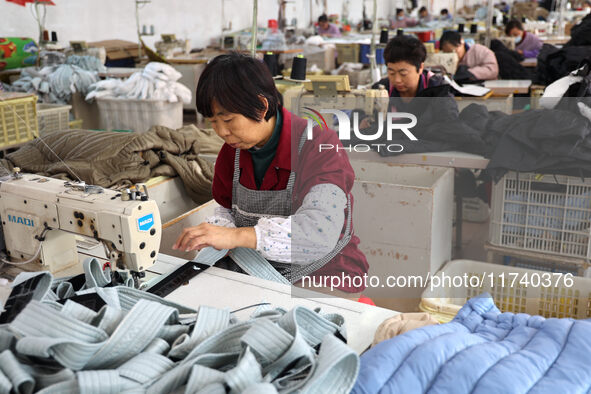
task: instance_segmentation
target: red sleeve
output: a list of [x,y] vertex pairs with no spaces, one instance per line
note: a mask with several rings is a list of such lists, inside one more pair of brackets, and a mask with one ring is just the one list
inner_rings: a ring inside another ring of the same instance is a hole
[[217,203],[226,208],[230,209],[232,200],[232,183],[234,166],[235,150],[226,144],[224,144],[221,149],[216,160],[214,171],[214,175],[212,187],[212,191],[213,197]]
[[[320,130],[317,126],[314,130],[314,138],[305,142],[301,153],[296,160],[298,171],[296,179],[295,191],[297,196],[295,200],[296,208],[300,206],[305,196],[313,186],[321,184],[333,184],[341,188],[346,195],[352,190],[354,179],[354,172],[350,164],[347,152],[344,149],[335,131],[331,130]],[[320,144],[325,144],[322,146],[333,145],[333,149],[324,149],[319,152]],[[336,148],[338,146],[338,153]]]

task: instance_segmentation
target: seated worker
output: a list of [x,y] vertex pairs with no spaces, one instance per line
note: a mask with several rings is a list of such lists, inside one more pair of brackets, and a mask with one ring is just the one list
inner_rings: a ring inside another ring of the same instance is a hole
[[[456,101],[450,93],[451,86],[440,76],[424,69],[424,62],[426,58],[426,49],[423,43],[413,36],[407,35],[393,37],[389,42],[384,50],[384,58],[387,68],[387,76],[371,87],[377,90],[382,84],[389,93],[388,112],[398,112],[414,114],[418,123],[411,130],[418,141],[410,141],[400,134],[392,135],[393,139],[388,139],[385,132],[374,143],[392,144],[398,143],[404,147],[404,153],[411,153],[433,151],[440,151],[450,147],[450,140],[457,144],[459,139],[467,146],[474,143],[475,138],[463,132],[465,128],[460,120]],[[373,114],[366,116],[359,111],[359,128],[361,133],[368,135],[374,134],[379,127],[380,116],[375,109]],[[378,154],[386,156],[390,154],[382,150]]]
[[505,27],[505,32],[507,36],[515,38],[516,50],[518,52],[526,58],[536,58],[541,50],[543,43],[537,36],[532,33],[524,31],[522,23],[517,20],[510,20]]
[[419,18],[419,24],[421,24],[423,25],[429,22],[431,22],[432,18],[428,11],[426,7],[424,7],[424,6],[420,8],[418,12]]
[[[207,222],[194,227],[185,228],[173,248],[184,250],[199,250],[205,247],[212,247],[219,250],[243,247],[255,250],[292,283],[296,283],[303,269],[313,272],[312,277],[340,276],[361,277],[368,272],[368,264],[364,255],[358,248],[359,240],[353,233],[352,226],[345,225],[352,219],[351,191],[354,180],[354,172],[345,153],[335,150],[318,151],[319,143],[342,146],[335,131],[314,127],[313,139],[307,140],[307,120],[298,117],[283,108],[281,96],[266,65],[249,56],[233,52],[216,57],[206,66],[199,80],[196,92],[197,110],[212,123],[213,129],[225,141],[216,160],[212,191],[213,197],[221,206]],[[339,290],[349,293],[357,293],[364,288],[349,287],[346,282]],[[292,149],[298,155],[292,169]]]
[[[405,35],[395,37],[389,41],[384,51],[384,58],[387,68],[387,77],[374,84],[372,88],[376,89],[382,84],[389,92],[389,97],[394,97],[411,98],[421,96],[427,96],[431,93],[430,89],[437,87],[445,83],[442,77],[424,69],[424,62],[426,58],[426,49],[423,43],[413,36]],[[444,96],[448,96],[446,91]]]
[[394,21],[392,21],[391,26],[392,29],[404,28],[416,26],[418,22],[414,19],[410,18],[407,18],[403,9],[399,8],[396,11],[396,17]]
[[459,63],[454,79],[461,81],[488,80],[492,80],[497,79],[499,71],[497,60],[494,53],[488,48],[479,44],[469,45],[464,43],[464,41],[459,33],[455,31],[445,31],[440,38],[440,48],[443,52],[450,53],[454,52],[458,55]]
[[[387,77],[374,84],[372,88],[377,90],[381,84],[389,92],[390,102],[390,110],[396,110],[412,112],[416,114],[416,106],[424,105],[426,101],[416,102],[416,105],[410,105],[414,98],[420,97],[424,98],[431,97],[450,97],[450,87],[442,77],[424,69],[424,62],[426,58],[426,49],[423,43],[413,36],[402,35],[395,37],[389,41],[384,51],[384,58],[387,68]],[[359,125],[360,129],[365,129],[378,119],[374,116],[363,117]],[[458,112],[453,98],[450,103],[453,111]]]
[[318,35],[329,37],[340,37],[341,33],[338,27],[334,24],[329,22],[326,14],[322,14],[318,19],[318,25],[317,29]]
[[439,20],[444,21],[449,21],[453,20],[453,17],[449,12],[447,8],[445,8],[440,11],[440,16]]

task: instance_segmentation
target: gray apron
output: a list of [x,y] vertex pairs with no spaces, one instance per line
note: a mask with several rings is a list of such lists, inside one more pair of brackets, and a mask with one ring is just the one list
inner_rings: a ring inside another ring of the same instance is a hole
[[[233,178],[232,197],[232,211],[237,227],[254,227],[260,218],[279,217],[287,218],[292,214],[292,196],[296,175],[292,169],[286,188],[282,190],[251,190],[240,184],[240,149],[236,149]],[[350,195],[347,195],[346,223],[344,235],[337,243],[332,251],[324,257],[307,265],[299,265],[274,262],[269,263],[291,283],[295,283],[303,277],[309,275],[321,268],[334,258],[349,242],[351,238],[351,210]],[[307,134],[303,132],[298,148],[300,154],[305,142]]]

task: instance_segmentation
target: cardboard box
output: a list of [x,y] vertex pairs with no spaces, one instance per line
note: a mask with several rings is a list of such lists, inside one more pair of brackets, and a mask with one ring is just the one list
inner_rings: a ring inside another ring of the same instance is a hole
[[103,40],[105,41],[100,41],[89,43],[88,42],[88,46],[97,48],[101,47],[105,48],[108,60],[117,60],[132,57],[138,57],[139,54],[138,49],[138,44],[133,42],[121,40]]

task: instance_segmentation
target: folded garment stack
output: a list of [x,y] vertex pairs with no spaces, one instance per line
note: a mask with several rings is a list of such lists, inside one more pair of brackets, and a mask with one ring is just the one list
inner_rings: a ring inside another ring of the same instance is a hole
[[111,98],[167,101],[171,103],[181,101],[185,103],[191,103],[192,93],[188,88],[177,82],[181,78],[181,74],[172,67],[163,63],[151,62],[140,72],[133,73],[127,80],[113,79],[109,79],[98,82],[90,87],[90,93],[86,96],[86,100],[91,100],[95,98]]
[[44,67],[38,70],[31,68],[24,68],[21,73],[21,77],[11,85],[6,86],[11,90],[21,92],[34,93],[39,96],[40,102],[49,103],[66,104],[70,102],[72,93],[79,92],[85,96],[90,90],[90,86],[99,81],[98,72],[106,70],[99,59],[92,56],[82,56],[72,55],[66,59],[66,64]]

